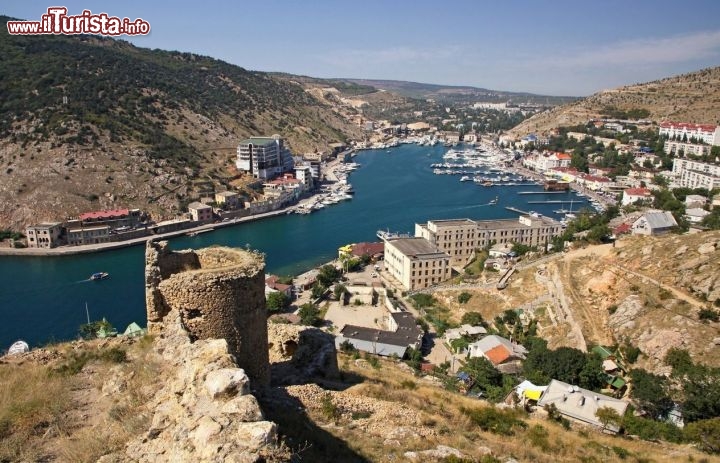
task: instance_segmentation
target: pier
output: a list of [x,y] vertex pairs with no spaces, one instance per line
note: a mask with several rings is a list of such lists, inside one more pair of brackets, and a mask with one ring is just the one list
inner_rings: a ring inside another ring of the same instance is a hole
[[514,212],[519,213],[525,215],[529,215],[529,212],[525,211],[519,209],[514,207],[506,206],[505,209]]

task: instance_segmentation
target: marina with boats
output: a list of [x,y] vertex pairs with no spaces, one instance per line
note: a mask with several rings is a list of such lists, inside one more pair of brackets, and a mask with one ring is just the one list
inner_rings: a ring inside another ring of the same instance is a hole
[[[435,175],[428,164],[450,162],[442,158],[449,150],[441,145],[431,146],[401,144],[389,154],[384,150],[362,151],[349,162],[331,166],[335,174],[317,196],[301,200],[315,212],[301,215],[279,211],[261,219],[214,224],[217,229],[190,237],[183,233],[169,242],[173,249],[199,248],[215,245],[256,249],[265,254],[268,272],[283,275],[296,275],[336,257],[337,247],[350,242],[373,241],[379,230],[403,233],[414,229],[414,224],[427,221],[465,217],[473,219],[515,218],[519,214],[531,212],[560,219],[565,217],[552,211],[571,208],[574,213],[593,204],[589,198],[576,191],[548,192],[543,190],[541,175],[518,183],[532,183],[526,186],[503,184],[502,180],[487,189],[470,180],[459,182],[460,175]],[[37,259],[7,256],[0,260],[0,277],[15,284],[0,294],[0,307],[20,307],[24,309],[3,311],[5,323],[0,328],[0,346],[8,346],[21,336],[32,346],[48,341],[74,338],[84,318],[75,313],[86,301],[102,310],[98,313],[112,315],[113,323],[121,327],[144,317],[144,249],[138,245],[100,253],[71,255]],[[467,176],[485,175],[529,178],[532,174],[506,164],[507,156],[477,169],[482,173]],[[100,268],[113,276],[97,284],[80,284]],[[322,202],[333,197],[341,193],[351,197],[327,205]],[[544,202],[529,206],[528,200]],[[108,294],[124,294],[121,299]],[[492,174],[482,174],[495,168]]]

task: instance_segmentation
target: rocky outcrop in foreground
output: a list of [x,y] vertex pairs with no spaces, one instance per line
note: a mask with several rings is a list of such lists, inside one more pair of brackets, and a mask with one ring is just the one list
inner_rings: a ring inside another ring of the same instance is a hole
[[250,394],[249,380],[243,369],[237,368],[225,340],[199,340],[192,343],[186,331],[181,327],[179,319],[171,313],[165,319],[165,328],[162,336],[155,340],[156,352],[172,374],[147,406],[153,413],[151,428],[143,435],[128,443],[124,454],[107,455],[98,461],[105,463],[134,462],[188,462],[192,461],[248,463],[270,459],[280,451],[276,443],[276,424],[266,420],[255,397]]

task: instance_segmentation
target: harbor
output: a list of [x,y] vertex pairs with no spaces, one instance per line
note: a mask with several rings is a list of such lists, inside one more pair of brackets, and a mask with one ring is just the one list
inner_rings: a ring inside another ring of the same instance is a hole
[[[530,209],[549,217],[562,218],[552,212],[558,205],[541,204],[528,207],[527,200],[544,196],[515,194],[519,191],[542,191],[542,185],[481,187],[471,182],[459,182],[457,176],[435,175],[429,164],[439,162],[447,149],[441,145],[402,144],[390,150],[364,150],[352,159],[359,165],[347,178],[354,190],[353,199],[341,201],[308,214],[287,214],[286,210],[264,218],[240,223],[213,224],[217,230],[192,236],[181,235],[170,239],[172,249],[198,248],[216,245],[255,249],[265,254],[267,272],[282,275],[296,275],[337,257],[337,248],[350,243],[378,240],[376,231],[388,229],[400,233],[413,233],[415,224],[429,220],[462,218],[483,219],[514,218]],[[138,245],[100,253],[60,256],[55,258],[0,256],[0,278],[7,282],[0,294],[0,313],[5,321],[0,328],[0,345],[9,345],[20,337],[34,346],[56,340],[73,339],[77,334],[78,326],[86,321],[85,302],[93,319],[107,318],[114,326],[122,328],[131,322],[145,318],[144,272],[144,247]],[[110,273],[111,278],[90,283],[86,281],[88,276],[100,270]],[[587,200],[570,192],[567,199],[574,198],[574,210],[590,206]],[[550,194],[547,199],[558,198],[557,194]]]

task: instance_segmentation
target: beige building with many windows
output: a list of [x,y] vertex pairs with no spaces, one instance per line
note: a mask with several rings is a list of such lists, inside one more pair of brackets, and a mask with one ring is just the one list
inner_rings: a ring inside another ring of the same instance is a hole
[[673,164],[673,168],[674,182],[677,186],[695,189],[700,188],[711,190],[715,188],[720,188],[720,165],[705,163],[688,159],[675,158]]
[[388,273],[401,283],[402,287],[408,290],[422,289],[449,279],[451,275],[450,259],[448,255],[423,238],[415,237],[413,238],[402,238],[385,241],[384,252],[385,268]]
[[538,215],[519,216],[519,220],[505,219],[478,221],[467,219],[439,220],[429,221],[425,224],[415,224],[415,236],[424,238],[449,255],[452,266],[464,267],[475,257],[475,250],[483,248],[493,243],[518,243],[530,246],[537,246],[542,247],[554,237],[562,233],[562,224],[556,220]]
[[110,240],[110,225],[100,225],[95,226],[67,229],[67,239],[68,245],[74,246],[79,245],[97,244],[109,242]]
[[62,234],[62,224],[58,222],[54,222],[50,223],[42,223],[38,225],[31,226],[26,229],[26,234],[28,247],[33,248],[52,248],[59,245],[60,238]]

